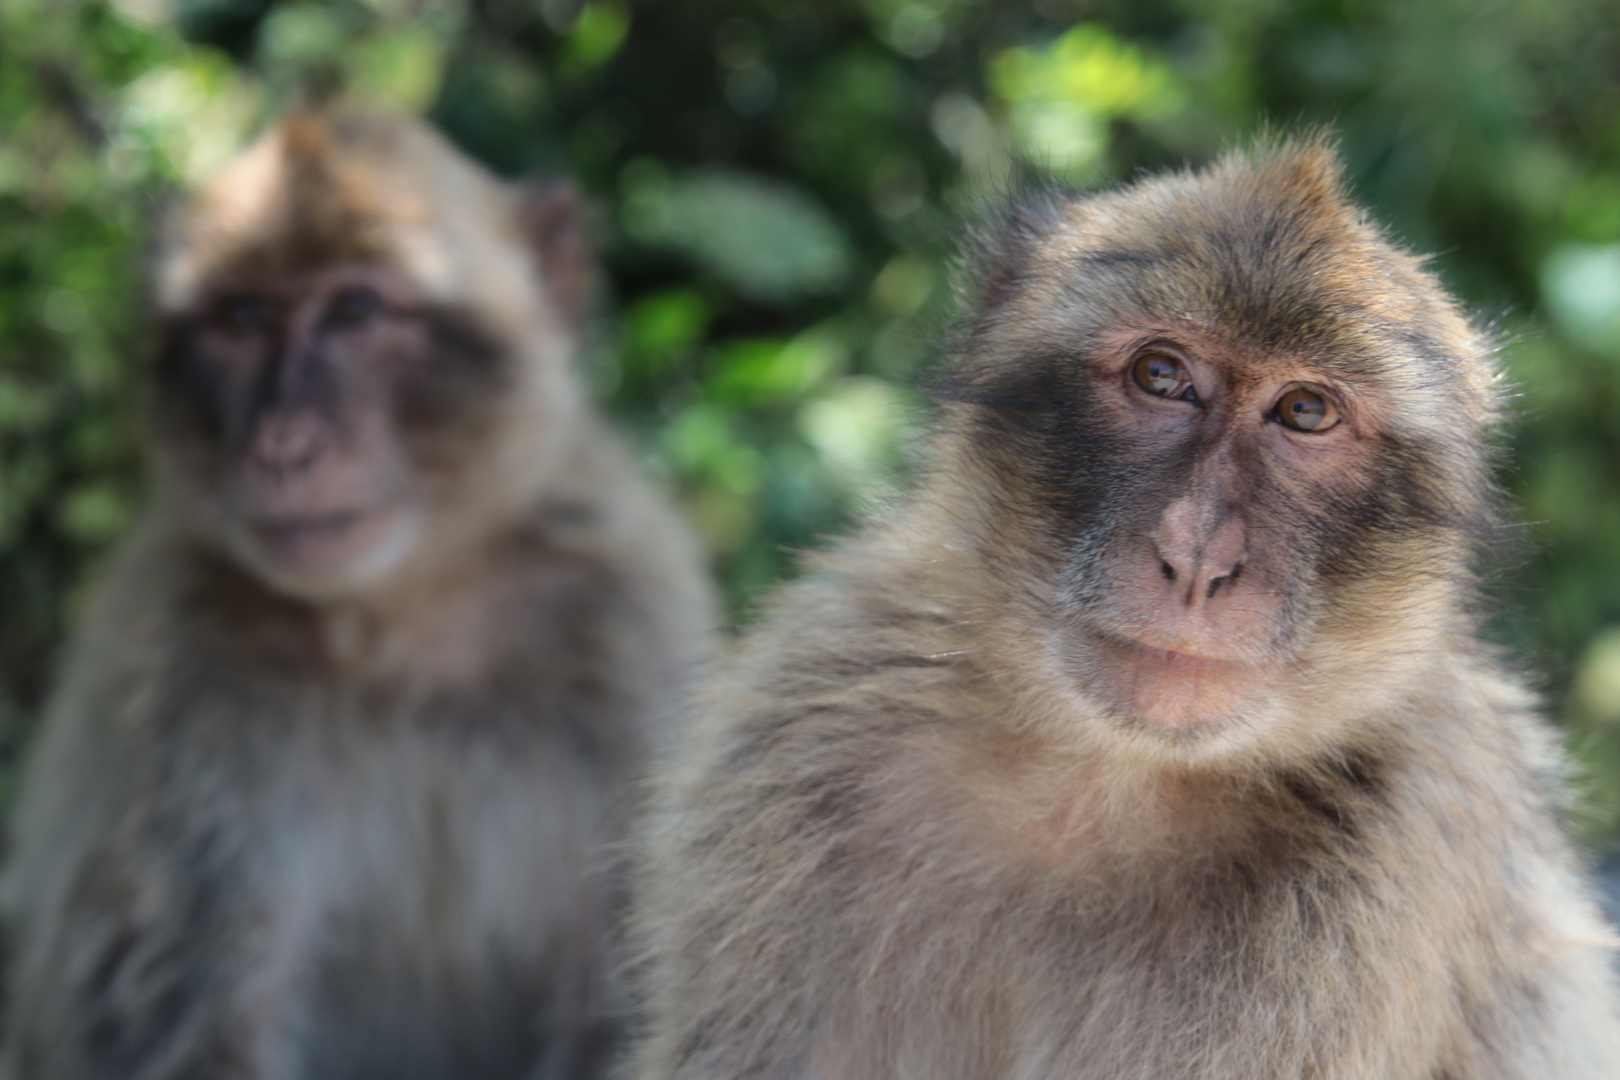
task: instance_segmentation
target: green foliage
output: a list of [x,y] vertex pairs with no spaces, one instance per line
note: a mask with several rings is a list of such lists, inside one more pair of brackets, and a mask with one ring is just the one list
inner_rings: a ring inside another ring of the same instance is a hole
[[1620,251],[1620,29],[1607,0],[1028,0],[589,0],[9,0],[0,6],[0,721],[8,748],[36,708],[80,582],[139,506],[136,442],[140,247],[163,192],[204,176],[290,100],[337,91],[427,113],[466,149],[505,173],[571,172],[590,193],[609,283],[590,371],[603,396],[694,514],[739,612],[806,547],[894,484],[944,297],[947,223],[1028,164],[1089,185],[1206,157],[1264,127],[1334,126],[1359,195],[1405,242],[1423,251],[1476,313],[1499,326],[1522,402],[1506,479],[1532,525],[1524,564],[1501,572],[1501,637],[1548,673],[1548,693],[1590,778],[1582,824],[1594,839],[1620,833]]
[[711,170],[673,178],[653,159],[640,159],[621,173],[623,201],[621,220],[628,238],[649,247],[680,253],[716,277],[723,287],[749,301],[782,305],[808,294],[832,293],[848,274],[851,257],[848,241],[830,217],[798,189],[739,172]]

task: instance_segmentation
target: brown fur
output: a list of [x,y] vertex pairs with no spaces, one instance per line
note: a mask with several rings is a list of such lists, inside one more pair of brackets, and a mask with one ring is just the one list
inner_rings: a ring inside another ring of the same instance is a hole
[[[1525,690],[1476,634],[1474,566],[1500,532],[1487,450],[1498,404],[1493,352],[1416,260],[1394,249],[1342,195],[1331,149],[1310,142],[1096,195],[1026,200],[985,243],[982,298],[944,382],[944,411],[920,489],[892,514],[821,557],[773,602],[709,687],[639,841],[644,863],[632,919],[643,956],[647,1028],[635,1075],[666,1078],[1087,1078],[1491,1080],[1620,1076],[1620,1017],[1608,936],[1558,822],[1562,763]],[[1130,427],[1101,400],[1122,384],[1096,375],[1142,338],[1171,339],[1224,373],[1224,394],[1299,371],[1355,407],[1337,441],[1282,443],[1278,424],[1242,430],[1268,448],[1232,477],[1258,590],[1244,659],[1270,674],[1217,714],[1152,724],[1110,689],[1109,636],[1160,625],[1127,604],[1138,577],[1126,556],[1210,460],[1178,441],[1223,400]]]
[[[377,574],[334,581],[278,576],[232,546],[240,507],[222,494],[238,458],[204,415],[180,402],[162,358],[153,394],[155,487],[152,512],[123,549],[73,644],[25,779],[3,891],[12,954],[6,1061],[10,1078],[582,1077],[598,1074],[610,1053],[623,1005],[605,943],[618,888],[609,846],[622,822],[627,783],[662,732],[680,686],[706,649],[714,612],[696,544],[587,406],[571,368],[579,273],[555,193],[536,206],[461,158],[424,126],[400,119],[341,113],[288,119],[179,211],[164,231],[155,278],[163,357],[205,314],[217,288],[270,288],[339,266],[408,282],[424,315],[395,318],[402,339],[452,311],[490,347],[466,362],[498,380],[425,381],[410,393],[387,381],[395,356],[361,357],[385,372],[374,396],[326,410],[379,428],[376,446],[400,445],[422,525],[407,553]],[[537,243],[521,242],[538,216]]]

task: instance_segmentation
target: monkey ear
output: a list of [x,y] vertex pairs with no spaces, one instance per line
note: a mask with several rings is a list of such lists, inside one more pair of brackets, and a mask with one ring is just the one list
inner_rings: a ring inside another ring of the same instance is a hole
[[526,186],[519,196],[518,219],[528,246],[537,264],[541,278],[556,307],[574,327],[584,323],[588,288],[591,275],[591,260],[583,222],[582,198],[572,181],[562,181]]
[[982,315],[992,313],[1016,292],[1026,276],[1033,249],[1055,226],[1064,202],[1078,202],[1083,196],[1066,192],[1066,201],[1053,187],[1023,180],[1003,201],[989,210],[976,229],[968,260],[977,295],[970,298],[970,304]]

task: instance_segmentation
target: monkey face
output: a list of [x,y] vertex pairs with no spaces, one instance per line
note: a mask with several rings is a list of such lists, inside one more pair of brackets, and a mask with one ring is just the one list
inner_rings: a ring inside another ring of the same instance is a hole
[[589,270],[575,195],[568,185],[510,189],[468,161],[425,126],[386,115],[339,111],[290,115],[165,218],[157,238],[151,284],[160,325],[151,409],[156,494],[191,532],[282,592],[314,598],[367,590],[402,573],[451,573],[469,551],[530,511],[555,474],[584,403],[570,368]]
[[501,353],[469,320],[427,303],[405,276],[370,264],[340,264],[265,280],[227,279],[208,290],[167,328],[158,374],[165,443],[180,450],[181,464],[229,551],[264,578],[296,593],[319,593],[360,586],[386,576],[410,557],[440,504],[453,498],[464,478],[455,463],[478,456],[467,447],[489,426],[506,378]]
[[1082,616],[1083,648],[1096,654],[1094,685],[1120,710],[1150,725],[1178,729],[1271,704],[1310,637],[1315,597],[1337,565],[1339,536],[1313,536],[1311,523],[1328,510],[1367,501],[1378,438],[1369,418],[1379,413],[1377,395],[1306,361],[1254,362],[1251,352],[1224,344],[1218,336],[1183,326],[1177,335],[1146,329],[1109,334],[1083,366],[1077,390],[1087,394],[1089,420],[1122,469],[1099,469],[1089,501],[1096,510],[1069,520],[1087,523],[1071,541],[1063,572],[1068,602]]
[[1260,175],[1162,179],[1114,194],[1066,197],[1014,221],[991,255],[983,308],[945,388],[979,491],[971,505],[990,507],[980,558],[1017,586],[1008,592],[1026,625],[1044,627],[1051,673],[1130,733],[1187,747],[1280,741],[1278,728],[1329,738],[1335,719],[1379,707],[1356,687],[1403,688],[1399,675],[1453,634],[1474,559],[1495,539],[1499,516],[1487,455],[1494,365],[1480,337],[1446,303],[1418,262],[1393,249],[1339,194],[1332,159],[1303,155]]

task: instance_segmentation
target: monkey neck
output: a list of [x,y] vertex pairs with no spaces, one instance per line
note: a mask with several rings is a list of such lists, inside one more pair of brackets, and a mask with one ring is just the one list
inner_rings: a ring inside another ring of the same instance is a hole
[[471,573],[423,582],[416,588],[391,590],[371,596],[325,602],[312,610],[315,634],[331,669],[345,678],[386,683],[474,684],[487,667],[489,650],[498,637],[498,624],[490,609],[502,592],[499,575],[484,567]]
[[474,684],[501,655],[501,617],[522,584],[515,568],[503,567],[501,559],[485,560],[460,572],[357,595],[313,599],[285,596],[210,547],[180,547],[181,604],[193,614],[204,649],[229,665],[312,683],[450,687]]

